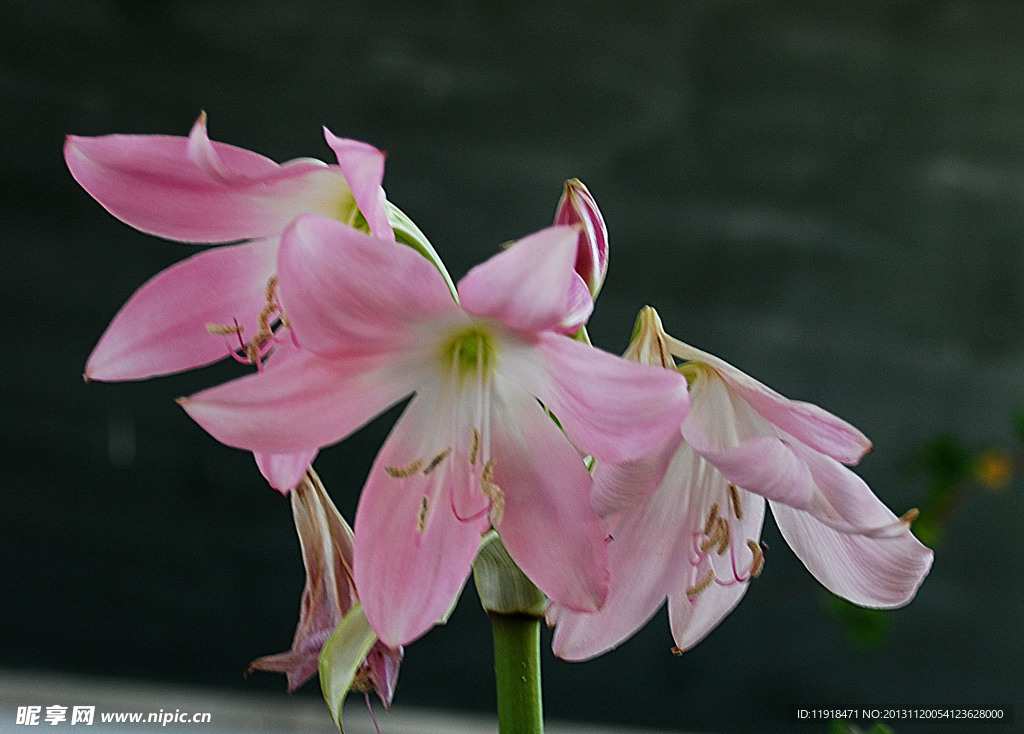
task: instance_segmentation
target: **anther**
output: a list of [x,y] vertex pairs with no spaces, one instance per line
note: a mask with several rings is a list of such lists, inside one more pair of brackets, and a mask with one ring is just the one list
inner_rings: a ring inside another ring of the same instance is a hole
[[714,579],[714,571],[709,569],[704,578],[697,584],[686,589],[685,592],[688,597],[695,597],[709,587],[712,583]]
[[920,512],[917,508],[913,508],[900,517],[900,522],[901,522],[908,526],[918,518],[920,514]]
[[672,655],[678,657],[683,655],[683,650],[677,646],[673,646],[670,651]]
[[484,486],[492,484],[493,471],[494,465],[494,459],[490,458],[485,464],[481,474],[481,482]]
[[712,527],[715,525],[719,512],[719,507],[717,503],[714,503],[711,508],[710,514],[705,524],[703,531],[705,535],[710,535]]
[[472,429],[472,439],[469,456],[469,465],[475,465],[479,449],[480,439],[480,434],[475,425]]
[[748,540],[747,545],[753,555],[753,559],[750,566],[750,576],[754,578],[758,577],[762,572],[764,564],[764,549],[757,543],[753,540]]
[[716,522],[714,534],[706,533],[707,536],[703,542],[698,546],[701,553],[706,553],[717,546],[718,546],[721,541],[721,537],[722,529],[720,524]]
[[497,527],[500,525],[503,518],[504,506],[505,506],[504,495],[501,489],[496,485],[490,485],[489,498],[491,505],[488,515],[491,522],[492,526]]
[[728,488],[729,496],[735,517],[740,521],[743,517],[743,513],[740,501],[739,493],[737,487],[733,484],[729,484]]
[[422,473],[425,475],[429,475],[452,451],[449,447],[440,452],[423,468]]
[[423,534],[425,530],[425,526],[429,503],[428,497],[425,495],[421,497],[420,507],[417,520],[417,525],[416,529],[419,534]]
[[204,326],[209,333],[215,335],[238,335],[243,331],[243,327],[236,323],[230,326],[213,323],[208,323]]
[[718,534],[720,537],[720,541],[717,548],[717,555],[723,555],[730,546],[731,538],[729,523],[723,518],[719,518],[720,530]]
[[385,469],[386,474],[393,478],[406,478],[418,472],[423,467],[423,463],[421,459],[416,459],[405,467],[386,466]]

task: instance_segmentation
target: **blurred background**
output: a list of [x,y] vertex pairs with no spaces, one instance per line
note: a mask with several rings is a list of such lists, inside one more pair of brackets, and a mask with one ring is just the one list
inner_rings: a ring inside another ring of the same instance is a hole
[[[0,246],[9,353],[0,363],[0,590],[0,665],[11,677],[82,675],[285,697],[283,676],[242,673],[253,658],[290,647],[304,576],[288,502],[265,485],[249,455],[216,444],[172,400],[245,371],[234,363],[138,384],[82,384],[84,360],[115,311],[143,281],[195,249],[146,237],[113,219],[71,180],[61,157],[65,134],[150,133],[185,135],[204,109],[211,137],[281,160],[309,156],[333,161],[320,126],[387,150],[386,191],[429,237],[456,278],[507,241],[549,225],[565,178],[579,177],[590,187],[611,229],[611,268],[589,328],[595,344],[621,353],[639,307],[655,305],[671,334],[730,361],[790,397],[816,402],[864,429],[876,447],[857,470],[897,514],[918,506],[920,531],[937,552],[933,571],[909,608],[867,615],[830,600],[767,521],[767,566],[737,610],[695,650],[675,658],[664,612],[628,643],[589,664],[564,664],[544,649],[545,707],[550,718],[708,732],[826,731],[790,721],[791,707],[1019,706],[1024,650],[1019,409],[1024,407],[1024,10],[1021,3],[914,1],[807,6],[744,0],[705,2],[214,2],[195,0],[33,1],[0,4]],[[488,715],[494,707],[489,627],[470,586],[450,621],[408,648],[395,704]],[[349,519],[373,457],[397,413],[392,411],[316,460],[320,475]],[[904,725],[896,732],[961,730]],[[315,681],[298,696],[318,697]]]

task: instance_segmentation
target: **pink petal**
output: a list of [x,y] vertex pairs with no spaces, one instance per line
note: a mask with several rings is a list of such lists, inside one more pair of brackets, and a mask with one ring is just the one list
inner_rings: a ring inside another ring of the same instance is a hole
[[399,420],[375,461],[358,506],[355,525],[354,574],[367,619],[384,644],[395,647],[414,641],[442,618],[468,578],[481,536],[489,524],[485,516],[460,520],[453,510],[452,494],[468,495],[469,463],[452,456],[428,474],[416,470],[403,477],[394,477],[386,469],[409,467],[416,459],[426,462],[444,447],[437,443],[439,414],[443,412],[436,393],[417,395]]
[[673,591],[668,600],[670,626],[677,651],[684,652],[692,648],[712,631],[738,604],[750,584],[738,583],[728,587],[713,583],[696,597],[690,597],[682,586]]
[[635,459],[661,445],[679,430],[688,409],[689,401],[685,380],[675,371],[630,362],[561,335],[542,332],[530,348],[509,348],[501,354],[501,370],[539,399],[553,412],[577,447],[603,461],[619,463]]
[[68,136],[64,149],[66,163],[77,182],[114,216],[139,230],[166,238],[188,242],[225,242],[278,235],[299,212],[335,213],[349,191],[341,174],[318,161],[298,160],[281,166],[255,153],[220,143],[211,143],[205,137],[205,126],[201,118],[190,138],[152,135],[113,135],[95,138]]
[[262,453],[295,453],[306,452],[341,440],[381,412],[412,392],[424,378],[423,372],[397,361],[393,355],[376,355],[338,359],[325,359],[301,350],[279,366],[201,392],[179,401],[188,414],[215,438],[225,444]]
[[720,359],[677,340],[669,338],[669,343],[672,354],[681,359],[702,363],[714,369],[722,379],[768,421],[812,448],[846,464],[854,464],[871,448],[871,444],[864,434],[853,426],[813,404],[788,399]]
[[[548,609],[548,622],[557,625],[552,644],[553,651],[557,656],[570,660],[585,660],[604,653],[626,640],[644,625],[663,604],[669,592],[688,571],[689,526],[685,518],[686,492],[700,481],[700,465],[704,463],[685,447],[675,452],[678,443],[673,441],[666,445],[674,458],[667,474],[659,478],[646,496],[635,496],[607,519],[611,585],[604,606],[595,613],[580,613],[555,605]],[[599,464],[594,471],[595,495],[612,495],[620,497],[633,492],[635,487],[650,485],[651,466],[640,461],[627,465]]]
[[629,512],[647,503],[666,478],[666,473],[682,442],[682,435],[676,432],[659,450],[653,451],[635,460],[619,464],[597,462],[594,472],[594,488],[591,502],[600,517],[608,517],[621,512]]
[[504,493],[504,513],[497,529],[510,555],[524,572],[550,599],[573,609],[592,611],[600,607],[607,593],[608,579],[608,562],[604,528],[590,504],[591,478],[580,456],[534,398],[517,385],[500,377],[495,379],[493,414],[491,425],[491,447],[494,460],[494,480]]
[[411,248],[364,234],[336,221],[321,217],[303,216],[287,229],[282,240],[278,273],[284,310],[300,344],[306,349],[333,356],[394,352],[413,346],[414,326],[428,320],[442,317],[453,319],[462,317],[440,273],[428,260]]
[[799,509],[809,509],[816,493],[816,487],[810,472],[799,456],[781,440],[775,437],[758,437],[749,440],[731,449],[720,451],[701,451],[702,455],[722,473],[728,480],[737,486],[766,498],[782,502]]
[[585,325],[593,310],[594,304],[593,299],[584,280],[577,275],[573,280],[570,292],[568,312],[556,330],[564,334],[573,334]]
[[735,485],[767,498],[781,501],[802,509],[809,508],[816,493],[816,488],[805,462],[793,449],[777,436],[774,428],[732,391],[730,385],[713,369],[706,368],[696,373],[691,385],[691,409],[682,427],[682,434],[686,441]]
[[243,339],[257,332],[257,316],[266,303],[267,284],[276,267],[277,240],[265,240],[247,244],[207,250],[163,271],[140,288],[115,317],[90,355],[84,374],[89,380],[134,380],[199,367],[221,359],[239,346],[228,337],[209,333],[207,324],[230,326],[236,322],[243,327]]
[[260,471],[271,486],[283,494],[287,494],[298,485],[317,454],[318,450],[314,449],[308,451],[286,454],[255,453],[255,459]]
[[832,592],[860,606],[876,608],[892,608],[902,606],[911,600],[931,567],[934,554],[916,539],[906,525],[898,536],[881,538],[839,532],[819,522],[809,515],[774,502],[771,508],[782,535],[811,573]]
[[342,173],[352,193],[355,202],[374,236],[384,240],[395,241],[395,235],[388,221],[385,194],[381,187],[384,171],[385,153],[364,142],[339,138],[324,127],[325,139],[337,156]]
[[514,329],[530,332],[557,329],[567,320],[581,321],[579,313],[581,304],[575,289],[578,278],[573,269],[577,238],[576,229],[568,227],[552,227],[526,237],[471,270],[457,285],[462,307],[473,315],[498,319]]
[[816,487],[816,496],[807,511],[819,521],[842,533],[866,534],[876,537],[904,535],[906,528],[858,475],[832,458],[818,453],[798,443],[793,443],[792,447],[806,464]]
[[[755,558],[749,543],[759,544],[765,513],[765,501],[759,496],[738,489],[738,496],[743,518],[738,518],[728,494],[728,481],[705,462],[701,462],[706,472],[696,486],[703,486],[703,497],[698,501],[692,497],[688,513],[694,533],[700,533],[713,503],[718,505],[722,514],[729,517],[730,546],[723,555],[712,550],[709,554],[710,564],[707,560],[694,571],[692,565],[687,574],[677,579],[676,584],[669,596],[669,619],[674,641],[679,651],[689,650],[706,636],[732,611],[742,598],[750,583],[757,583],[748,577]],[[690,590],[693,584],[697,583],[708,567],[714,570],[715,579],[707,588],[692,596]],[[737,582],[736,573],[747,580]],[[689,556],[695,552],[692,545]]]

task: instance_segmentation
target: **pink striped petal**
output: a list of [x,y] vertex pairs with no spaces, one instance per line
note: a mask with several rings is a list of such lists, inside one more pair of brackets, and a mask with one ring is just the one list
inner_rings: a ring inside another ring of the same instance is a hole
[[300,344],[306,349],[331,356],[392,353],[414,346],[415,326],[429,319],[446,316],[450,319],[462,317],[440,273],[428,260],[411,248],[367,235],[331,219],[304,215],[287,229],[282,239],[278,269],[282,303],[289,322]]
[[840,532],[818,521],[807,513],[803,513],[778,503],[772,503],[772,510],[783,537],[811,573],[831,592],[858,605],[873,608],[893,608],[905,605],[913,598],[932,564],[933,553],[916,539],[906,523],[896,537],[874,537]]
[[328,144],[336,154],[343,175],[350,188],[355,202],[374,236],[384,240],[395,241],[395,236],[387,216],[386,199],[384,191],[381,187],[384,173],[385,153],[364,142],[336,137],[324,127],[324,133]]
[[283,494],[287,494],[299,484],[318,452],[317,448],[309,451],[287,454],[255,453],[255,460],[260,471],[271,486]]
[[494,460],[494,480],[504,494],[504,514],[497,528],[510,555],[536,586],[555,602],[577,610],[593,611],[600,607],[608,591],[608,562],[604,528],[590,505],[591,478],[579,455],[532,396],[512,382],[495,377],[491,443]]
[[[551,648],[557,656],[570,660],[586,660],[597,656],[621,644],[643,626],[663,604],[670,591],[687,572],[689,528],[682,514],[680,487],[700,486],[699,460],[692,451],[684,449],[675,452],[679,442],[669,441],[664,452],[654,452],[651,456],[673,458],[669,474],[660,482],[661,476],[650,486],[651,468],[664,463],[660,460],[620,465],[599,464],[594,471],[595,496],[632,497],[606,520],[610,539],[608,546],[611,580],[608,596],[601,610],[591,614],[577,613],[556,604],[549,608],[548,623],[557,625]],[[649,488],[646,496],[637,496],[636,486]]]
[[903,535],[907,526],[902,523],[871,490],[862,478],[845,466],[830,457],[818,453],[798,443],[793,443],[792,447],[806,465],[816,488],[816,494],[807,512],[819,521],[842,533],[862,534],[878,537]]
[[456,514],[454,496],[469,496],[469,463],[451,458],[429,473],[412,469],[404,476],[392,476],[420,460],[423,464],[444,447],[438,441],[438,422],[445,409],[435,393],[417,395],[400,418],[375,461],[358,506],[355,524],[354,575],[367,618],[383,643],[393,648],[414,641],[442,618],[468,578],[481,536],[488,526],[486,515],[460,519]]
[[277,235],[302,211],[334,215],[351,196],[342,174],[318,161],[306,159],[279,165],[255,153],[224,144],[210,142],[205,136],[205,122],[200,118],[190,138],[152,135],[113,135],[95,138],[68,136],[64,149],[66,163],[77,182],[114,216],[141,231],[183,242],[219,243]]
[[464,309],[475,316],[494,318],[517,330],[532,332],[557,329],[567,321],[583,321],[579,313],[581,306],[575,284],[578,278],[573,269],[577,238],[576,229],[569,227],[552,227],[526,237],[471,270],[458,284],[459,297]]
[[724,586],[713,583],[696,597],[689,597],[684,587],[679,587],[668,596],[669,621],[677,652],[686,652],[707,636],[738,604],[748,589],[749,583],[739,583],[729,586]]
[[685,380],[675,371],[633,363],[558,334],[541,332],[529,349],[511,348],[502,353],[502,371],[540,400],[554,413],[570,438],[579,448],[603,461],[618,463],[632,460],[659,447],[679,430],[688,409],[689,401]]
[[727,384],[741,396],[766,420],[812,448],[847,464],[856,464],[872,445],[865,435],[853,426],[813,404],[788,399],[742,372],[719,358],[667,336],[671,353],[680,359],[701,363],[715,370]]
[[224,335],[210,334],[207,324],[231,326],[237,321],[245,338],[257,332],[257,316],[266,303],[267,283],[276,268],[277,240],[265,240],[243,245],[215,248],[200,253],[163,271],[140,288],[121,309],[103,335],[87,361],[85,378],[104,381],[141,379],[202,366],[223,358],[240,346]]
[[[738,604],[752,581],[750,577],[756,559],[750,543],[757,545],[760,541],[766,508],[765,499],[741,489],[737,491],[735,504],[729,496],[728,480],[704,461],[699,461],[701,475],[696,486],[702,487],[702,492],[692,493],[688,517],[693,538],[707,537],[700,534],[713,506],[717,503],[721,515],[729,518],[729,545],[723,554],[711,548],[701,564],[687,567],[687,572],[678,578],[668,600],[670,626],[678,651],[685,651],[693,647],[721,622]],[[714,571],[714,580],[702,590],[692,594],[694,585],[699,585],[708,570]],[[687,555],[692,557],[700,548],[696,539],[691,545]],[[677,483],[677,493],[681,489],[692,485]],[[759,566],[764,563],[761,549]],[[736,505],[742,509],[736,513]]]
[[340,441],[384,410],[408,395],[425,379],[423,371],[388,354],[326,360],[306,351],[301,351],[280,366],[211,388],[179,401],[187,413],[216,439],[228,445],[263,453],[296,453],[305,452]]

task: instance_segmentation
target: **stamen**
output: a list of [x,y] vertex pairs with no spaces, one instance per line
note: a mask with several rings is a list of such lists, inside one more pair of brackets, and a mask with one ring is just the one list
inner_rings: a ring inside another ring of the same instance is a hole
[[451,452],[451,448],[446,448],[435,456],[422,471],[424,475],[429,475]]
[[256,364],[258,369],[262,369],[262,358],[266,355],[266,346],[276,340],[273,328],[275,316],[282,326],[287,326],[287,320],[276,297],[277,276],[273,275],[268,280],[265,291],[266,303],[257,316],[257,333],[247,342],[243,340],[242,335],[244,328],[235,320],[232,326],[213,323],[206,324],[207,332],[216,335],[234,335],[238,338],[239,348],[245,358],[236,355],[234,349],[229,350],[236,360],[245,363]]
[[723,518],[719,518],[720,529],[719,534],[721,537],[717,550],[717,555],[723,555],[730,546],[731,539],[729,523]]
[[900,517],[900,522],[904,523],[905,525],[909,526],[920,516],[920,512],[917,508],[913,508]]
[[729,484],[728,488],[730,500],[735,517],[739,520],[743,519],[743,511],[740,503],[740,499],[737,487],[733,484]]
[[236,322],[234,325],[230,326],[213,323],[208,323],[204,326],[209,333],[215,335],[226,335],[239,334],[243,331],[243,327]]
[[678,657],[683,655],[683,650],[677,646],[673,646],[670,651],[672,655]]
[[717,503],[713,503],[709,516],[705,524],[703,531],[705,535],[710,535],[711,529],[715,525],[719,512],[719,507]]
[[491,484],[489,491],[484,492],[491,502],[491,507],[489,512],[489,516],[492,526],[497,527],[501,524],[505,504],[504,495],[501,489],[496,485]]
[[703,542],[698,546],[701,553],[706,553],[720,544],[722,529],[720,523],[715,523],[715,535],[706,534],[707,536]]
[[493,482],[494,459],[490,458],[485,464],[481,474],[481,491],[490,502],[490,506],[488,514],[491,520],[492,526],[497,527],[500,523],[503,517],[504,505],[505,505],[504,494],[500,487]]
[[417,520],[417,525],[416,529],[418,534],[423,534],[425,530],[425,525],[427,517],[429,502],[428,497],[425,495],[421,497],[420,507]]
[[691,598],[695,597],[709,587],[712,583],[714,579],[714,574],[713,570],[708,570],[706,576],[697,584],[686,589],[685,594]]
[[472,439],[469,457],[469,465],[475,465],[479,449],[480,441],[481,438],[478,429],[474,426],[472,429]]
[[423,466],[422,459],[416,459],[405,467],[385,466],[385,471],[387,475],[393,478],[406,478],[420,471]]
[[761,574],[764,564],[764,549],[757,543],[753,540],[748,540],[747,545],[753,555],[753,559],[750,566],[750,574],[751,578],[756,578]]

